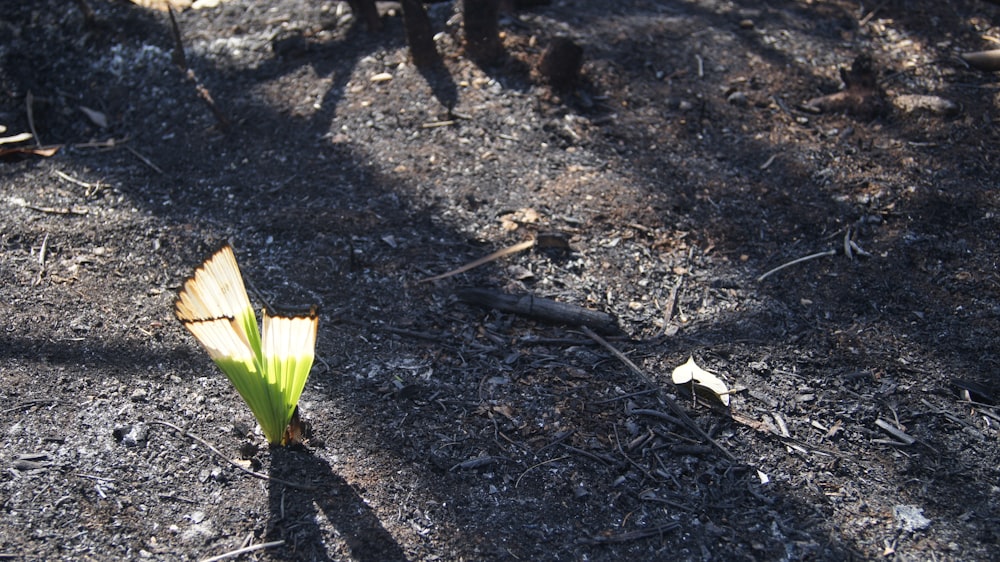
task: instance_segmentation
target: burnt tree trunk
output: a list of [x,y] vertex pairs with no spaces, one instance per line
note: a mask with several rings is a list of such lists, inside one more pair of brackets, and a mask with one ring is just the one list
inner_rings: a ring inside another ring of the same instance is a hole
[[538,65],[538,71],[555,89],[565,91],[573,87],[578,79],[582,64],[583,49],[571,39],[564,37],[556,37],[545,50]]
[[502,54],[503,50],[499,35],[498,22],[499,0],[463,0],[462,8],[463,14],[466,52],[472,59],[482,63],[493,63],[498,61]]
[[382,23],[374,0],[347,0],[355,17],[366,22],[367,31],[371,32],[381,31],[382,27]]
[[406,38],[414,64],[419,68],[428,68],[433,66],[440,60],[433,39],[433,34],[429,18],[421,0],[403,0],[401,1]]

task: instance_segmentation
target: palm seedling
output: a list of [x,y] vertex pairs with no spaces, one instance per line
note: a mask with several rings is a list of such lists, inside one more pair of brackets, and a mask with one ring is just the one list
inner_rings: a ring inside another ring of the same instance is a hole
[[260,329],[231,246],[226,244],[195,270],[194,274],[186,280],[175,303],[175,315],[204,347],[210,356],[236,388],[255,416],[268,442],[273,445],[286,445],[296,440],[290,424],[297,415],[297,404],[312,366],[319,318],[314,307],[305,315],[271,315],[266,308],[262,312],[262,325]]

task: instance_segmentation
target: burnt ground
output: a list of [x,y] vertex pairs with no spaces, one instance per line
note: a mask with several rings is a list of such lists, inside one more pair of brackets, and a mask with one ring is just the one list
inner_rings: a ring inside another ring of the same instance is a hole
[[[62,1],[4,2],[0,8],[0,137],[33,130],[56,155],[5,155],[0,210],[0,398],[0,556],[17,560],[203,559],[250,545],[281,541],[244,560],[690,560],[996,559],[1000,520],[999,382],[997,77],[966,67],[956,56],[1000,41],[997,7],[984,2],[708,1],[557,2],[503,17],[507,60],[483,67],[463,57],[453,4],[429,8],[444,66],[422,73],[408,62],[400,17],[388,4],[383,33],[365,34],[335,2],[237,0],[177,15],[188,66],[213,98],[224,125],[170,57],[174,43],[167,14],[121,2],[92,1],[95,23]],[[255,303],[321,306],[318,359],[300,405],[314,432],[305,449],[268,450],[246,406],[171,312],[176,290],[204,257],[226,240],[234,244]],[[641,378],[578,328],[463,303],[455,291],[468,287],[529,294],[611,313],[622,331],[607,338],[721,445],[717,449],[684,426]],[[841,88],[840,70],[867,53],[885,102],[810,111],[803,104]],[[568,36],[584,48],[582,79],[572,92],[552,92],[531,68],[556,36]],[[693,399],[669,375],[691,355],[733,388],[732,416]],[[546,232],[564,235],[571,250],[534,248],[430,284],[419,281]],[[949,110],[914,106],[912,95],[923,95]],[[796,258],[826,254],[758,278]],[[104,127],[87,117],[81,105],[106,117]],[[249,476],[229,460],[271,478]]]

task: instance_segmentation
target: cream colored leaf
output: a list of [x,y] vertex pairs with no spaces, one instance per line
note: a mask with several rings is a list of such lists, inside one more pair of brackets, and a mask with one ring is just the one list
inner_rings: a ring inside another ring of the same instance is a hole
[[101,128],[108,128],[108,119],[104,113],[81,105],[79,108],[87,117],[91,122]]
[[0,137],[0,144],[9,144],[23,142],[31,139],[32,135],[29,133],[21,133],[16,135],[4,137]]
[[672,373],[672,380],[674,384],[681,385],[690,383],[694,386],[696,391],[701,391],[714,396],[726,406],[730,405],[729,389],[725,383],[716,375],[701,368],[694,360],[692,355],[686,363],[675,368]]

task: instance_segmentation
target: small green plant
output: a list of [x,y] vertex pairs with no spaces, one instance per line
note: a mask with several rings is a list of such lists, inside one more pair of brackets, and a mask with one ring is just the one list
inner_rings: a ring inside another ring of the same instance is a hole
[[226,244],[195,270],[194,274],[186,280],[175,303],[175,315],[204,347],[210,356],[236,388],[255,416],[270,445],[286,445],[295,440],[294,431],[286,431],[297,412],[296,407],[313,364],[318,321],[315,307],[306,315],[292,316],[272,315],[264,308],[260,330],[231,246]]

